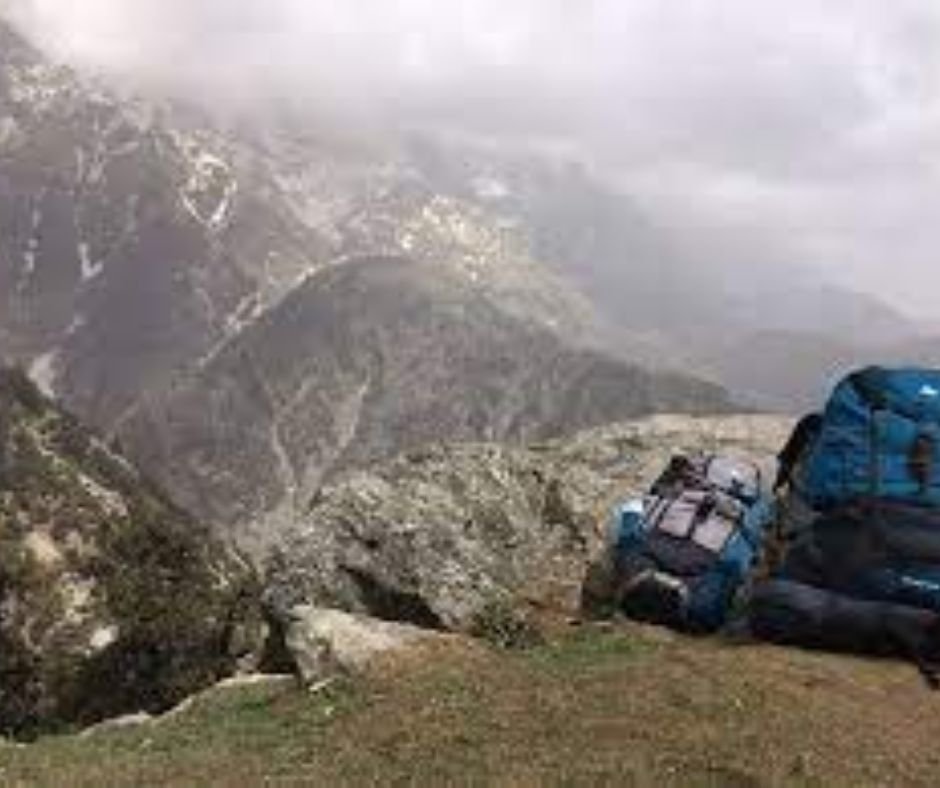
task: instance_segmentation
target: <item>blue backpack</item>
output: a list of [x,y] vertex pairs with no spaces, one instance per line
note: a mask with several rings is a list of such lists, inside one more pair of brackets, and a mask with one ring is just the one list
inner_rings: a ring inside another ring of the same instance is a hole
[[631,502],[619,507],[615,519],[615,540],[616,602],[623,612],[633,618],[693,632],[711,632],[724,625],[736,594],[759,559],[770,514],[769,500],[762,488],[760,470],[750,463],[720,456],[681,457],[675,457],[642,503]]
[[872,366],[848,376],[835,389],[823,413],[806,417],[781,455],[779,485],[787,484],[814,509],[823,511],[862,499],[883,499],[924,506],[940,506],[940,370],[906,369],[892,370]]
[[907,650],[924,666],[924,643],[930,652],[930,674],[940,687],[940,413],[940,371],[912,369],[891,370],[875,367],[852,373],[836,387],[823,413],[804,417],[779,457],[778,488],[788,487],[789,496],[781,501],[797,500],[809,505],[811,516],[789,536],[791,544],[773,582],[759,588],[751,624],[794,642],[843,643],[855,648],[867,640],[894,642],[902,632]]

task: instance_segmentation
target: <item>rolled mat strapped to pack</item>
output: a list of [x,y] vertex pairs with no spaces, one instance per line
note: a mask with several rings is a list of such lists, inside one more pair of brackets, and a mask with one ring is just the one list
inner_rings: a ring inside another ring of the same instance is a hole
[[936,690],[940,685],[940,615],[933,611],[910,606],[858,599],[789,580],[765,581],[755,588],[750,599],[750,626],[755,635],[771,642],[837,651],[889,656],[898,655],[913,660],[930,686]]

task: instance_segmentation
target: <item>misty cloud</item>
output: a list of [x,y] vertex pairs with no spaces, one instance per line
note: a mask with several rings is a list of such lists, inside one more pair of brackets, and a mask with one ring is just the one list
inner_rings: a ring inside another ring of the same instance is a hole
[[333,114],[423,122],[442,121],[489,134],[562,139],[577,147],[611,178],[674,226],[686,223],[718,227],[744,238],[762,237],[842,281],[891,296],[896,303],[929,316],[938,306],[940,228],[932,215],[940,199],[940,8],[930,0],[850,0],[837,4],[806,0],[596,0],[578,3],[553,0],[113,0],[14,0],[19,18],[52,50],[85,66],[221,101],[285,98]]

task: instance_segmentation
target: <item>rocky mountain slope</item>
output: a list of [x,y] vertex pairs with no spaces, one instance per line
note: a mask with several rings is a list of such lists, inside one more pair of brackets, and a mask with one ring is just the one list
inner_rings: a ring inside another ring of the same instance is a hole
[[833,378],[854,366],[878,363],[940,364],[936,330],[907,317],[874,295],[857,292],[844,285],[824,282],[812,268],[755,239],[738,241],[702,227],[662,226],[649,217],[639,202],[609,186],[600,175],[557,154],[507,149],[457,135],[414,134],[408,147],[410,158],[435,190],[485,207],[494,217],[524,234],[537,257],[580,287],[600,314],[611,343],[627,348],[635,359],[674,366],[717,381],[753,407],[793,412],[817,405]]
[[[769,264],[779,275],[758,294],[739,249],[697,260],[699,245],[651,223],[630,199],[605,186],[588,170],[536,151],[525,154],[427,133],[376,141],[318,133],[302,123],[232,123],[224,128],[191,109],[119,96],[45,59],[0,21],[0,356],[29,367],[33,378],[85,420],[121,442],[124,450],[188,509],[226,526],[258,521],[275,530],[320,484],[342,470],[435,440],[527,440],[663,410],[718,411],[730,409],[732,399],[689,375],[724,381],[747,403],[792,410],[804,408],[847,360],[883,360],[881,347],[895,347],[913,328],[876,300],[815,288],[795,266]],[[861,322],[872,337],[845,338]]]
[[236,171],[238,154],[210,129],[193,127],[161,107],[119,98],[49,62],[0,22],[0,355],[30,365],[45,388],[58,392],[82,416],[105,428],[145,392],[159,389],[173,375],[208,352],[258,310],[276,300],[321,257],[322,242],[277,201],[277,193],[247,170]]
[[241,659],[258,649],[262,632],[255,596],[256,581],[244,563],[215,541],[209,531],[171,505],[125,461],[71,417],[52,406],[20,372],[0,368],[0,733],[22,735],[142,709],[161,710],[235,669]]
[[149,400],[120,426],[119,437],[183,503],[223,523],[248,522],[257,513],[281,509],[281,521],[288,521],[322,483],[341,471],[446,439],[518,442],[556,436],[577,429],[640,416],[661,409],[699,413],[728,412],[732,406],[721,388],[680,375],[651,373],[596,352],[567,346],[556,334],[506,312],[457,275],[445,275],[429,263],[377,258],[351,261],[314,276],[234,341],[196,376],[186,380],[162,398]]
[[822,281],[818,273],[798,259],[790,259],[773,245],[721,236],[720,231],[686,224],[664,225],[662,214],[657,222],[641,201],[614,187],[598,172],[574,158],[547,151],[501,147],[470,137],[414,133],[408,142],[408,156],[436,191],[487,207],[495,216],[525,232],[537,256],[577,283],[612,324],[635,331],[657,331],[667,337],[689,339],[704,347],[723,337],[762,331],[805,331],[842,339],[861,339],[875,345],[908,340],[924,328],[875,296],[854,291],[844,285]]
[[0,21],[0,356],[29,367],[34,380],[92,425],[121,440],[124,450],[192,511],[225,523],[253,521],[302,499],[323,478],[349,464],[384,457],[427,440],[534,437],[665,409],[727,410],[728,400],[717,388],[677,375],[653,378],[620,359],[630,356],[629,342],[602,356],[603,333],[589,300],[537,258],[529,236],[475,202],[441,192],[406,158],[362,144],[231,126],[224,132],[192,110],[120,97],[45,59]]

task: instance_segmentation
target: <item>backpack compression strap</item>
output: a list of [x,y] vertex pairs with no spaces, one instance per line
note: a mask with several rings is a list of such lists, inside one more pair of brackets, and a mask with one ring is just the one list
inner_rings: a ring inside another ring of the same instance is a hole
[[778,455],[778,469],[774,487],[775,493],[792,482],[793,471],[821,430],[823,419],[820,413],[812,413],[803,417],[797,424],[785,446]]
[[933,477],[936,452],[936,441],[932,435],[922,433],[913,441],[908,457],[908,469],[911,475],[920,486],[922,492],[927,490]]

